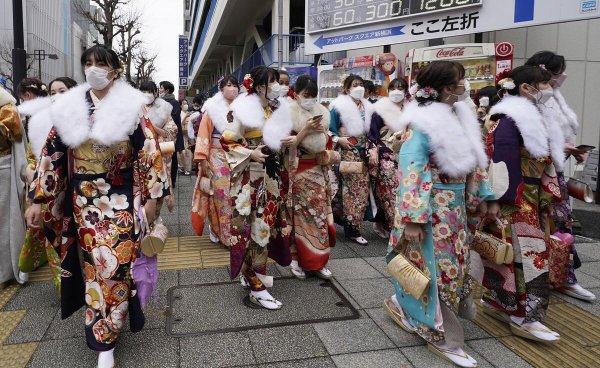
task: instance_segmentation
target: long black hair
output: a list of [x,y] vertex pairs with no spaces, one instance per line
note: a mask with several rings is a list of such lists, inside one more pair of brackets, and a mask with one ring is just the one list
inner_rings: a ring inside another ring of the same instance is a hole
[[552,77],[551,73],[537,66],[528,65],[524,65],[516,68],[512,70],[509,76],[513,81],[515,85],[515,88],[509,89],[507,90],[508,94],[513,95],[519,95],[520,86],[523,84],[527,84],[535,88],[541,83],[548,82],[550,81]]
[[543,66],[547,70],[554,74],[560,74],[564,72],[566,68],[566,62],[564,56],[555,53],[550,51],[539,51],[529,58],[525,63],[525,65],[538,67]]
[[277,82],[279,79],[279,73],[276,69],[262,65],[260,65],[253,68],[250,72],[251,77],[253,81],[253,84],[250,90],[253,93],[257,93],[257,89],[259,86],[263,86],[267,87],[265,90],[265,98],[268,89],[268,85],[273,82]]

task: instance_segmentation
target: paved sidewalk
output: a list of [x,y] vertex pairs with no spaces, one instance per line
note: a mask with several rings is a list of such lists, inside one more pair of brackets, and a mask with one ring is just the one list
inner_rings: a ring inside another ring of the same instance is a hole
[[[334,284],[360,313],[359,319],[256,329],[238,332],[218,333],[187,337],[172,337],[167,333],[166,322],[169,311],[168,290],[173,286],[225,282],[229,281],[227,266],[203,269],[197,268],[162,271],[157,292],[148,309],[147,323],[144,331],[132,335],[125,326],[116,351],[117,367],[337,367],[342,368],[383,367],[447,367],[451,366],[429,352],[421,339],[398,328],[386,314],[382,306],[383,300],[394,292],[385,270],[386,242],[377,238],[370,225],[365,223],[364,235],[371,243],[364,247],[346,241],[341,231],[329,265],[335,277]],[[95,367],[96,354],[87,348],[83,336],[83,311],[64,321],[60,320],[58,298],[51,282],[43,281],[0,291],[0,367]],[[486,328],[482,328],[474,322],[464,321],[468,352],[478,361],[480,367],[530,367],[529,362],[514,352],[504,343],[488,331],[497,331],[478,319]],[[581,284],[600,295],[600,242],[578,243],[578,250],[584,263],[578,274]],[[189,222],[189,203],[191,199],[192,177],[179,177],[179,208],[171,215],[163,216],[173,233],[181,237],[193,235]],[[185,303],[187,308],[198,309],[197,318],[209,322],[213,318],[221,318],[230,311],[220,307],[212,313],[200,312],[204,305],[215,300],[198,300],[194,303]],[[576,310],[600,317],[600,303],[583,303],[564,296],[554,301],[576,306]],[[600,338],[594,343],[582,342],[581,354],[593,358],[600,355]],[[276,277],[291,276],[287,270],[271,264],[269,272]],[[296,306],[298,315],[309,315],[311,306],[307,304]],[[568,341],[554,349],[580,348]],[[248,310],[248,318],[255,318],[264,311]],[[600,329],[600,319],[594,319],[592,334]],[[294,280],[290,285],[298,285],[299,292],[304,289],[302,282]],[[542,361],[528,355],[527,360],[533,363]],[[557,362],[562,366],[569,366],[568,362]],[[569,316],[556,316],[559,320]]]

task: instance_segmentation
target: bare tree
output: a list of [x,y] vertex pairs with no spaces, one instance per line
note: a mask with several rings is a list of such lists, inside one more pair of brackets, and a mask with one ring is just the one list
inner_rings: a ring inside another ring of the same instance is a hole
[[[0,76],[4,77],[7,81],[7,87],[12,90],[13,82],[13,60],[12,56],[13,42],[12,37],[3,37],[0,41]],[[33,57],[27,55],[26,62],[26,73],[31,69],[34,61],[35,61]]]
[[136,83],[138,86],[142,83],[146,81],[151,80],[152,74],[156,71],[155,62],[157,55],[148,53],[146,50],[142,49],[134,55],[134,66],[136,70]]
[[142,42],[137,36],[141,33],[139,21],[141,14],[136,11],[130,11],[129,13],[122,15],[119,23],[114,25],[118,29],[119,37],[118,47],[116,48],[122,63],[125,68],[125,77],[127,81],[132,81],[132,67],[134,55],[134,52],[141,46]]
[[130,0],[91,0],[91,3],[99,8],[102,16],[100,17],[95,16],[88,8],[80,3],[75,3],[75,6],[78,13],[90,22],[101,35],[103,44],[112,49],[114,39],[122,32],[122,28],[115,27],[119,22],[122,15],[120,11],[122,7],[129,4]]

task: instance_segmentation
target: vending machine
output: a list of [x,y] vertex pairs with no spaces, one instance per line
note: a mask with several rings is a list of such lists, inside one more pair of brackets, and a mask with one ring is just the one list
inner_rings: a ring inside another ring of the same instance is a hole
[[441,60],[450,60],[459,62],[465,67],[465,78],[470,81],[472,94],[474,94],[480,89],[486,86],[492,86],[496,84],[497,78],[503,71],[512,69],[513,63],[513,54],[514,48],[512,44],[507,42],[499,43],[487,43],[459,44],[443,45],[409,50],[406,56],[405,61],[406,68],[405,74],[410,86],[414,82],[420,70],[432,61]]
[[365,80],[371,80],[376,85],[378,96],[386,96],[388,83],[398,76],[403,77],[401,64],[396,56],[392,53],[381,54],[337,59],[333,64],[327,65],[323,65],[318,67],[319,102],[327,104],[335,99],[343,91],[343,82],[346,77],[352,74],[358,75]]

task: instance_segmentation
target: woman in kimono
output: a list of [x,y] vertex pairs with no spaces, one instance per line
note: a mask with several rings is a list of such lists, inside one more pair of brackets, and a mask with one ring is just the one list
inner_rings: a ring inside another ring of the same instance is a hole
[[[159,143],[166,142],[175,142],[178,130],[176,125],[171,116],[172,109],[172,105],[163,99],[158,98],[158,88],[152,80],[141,83],[140,88],[146,99],[146,104],[143,109],[144,115],[151,123],[158,139]],[[169,212],[172,212],[174,208],[174,202],[173,193],[161,198],[157,202],[157,221],[161,221],[160,216],[163,203],[167,205]],[[161,156],[169,179],[169,187],[172,186],[171,170],[172,158],[173,153],[166,154],[161,152]]]
[[[211,241],[229,247],[231,238],[230,223],[232,212],[232,207],[230,201],[230,171],[225,152],[220,143],[221,136],[228,124],[227,117],[231,104],[239,94],[239,84],[235,76],[229,75],[221,80],[219,85],[220,91],[214,96],[206,101],[203,106],[204,112],[199,128],[194,155],[194,161],[198,163],[199,171],[192,201],[191,220],[195,233],[200,237],[203,233],[206,220],[209,217],[209,234]],[[211,195],[202,191],[200,185],[202,177],[210,178],[213,194]]]
[[[28,120],[29,130],[29,146],[31,166],[30,178],[33,179],[33,175],[49,133],[53,125],[50,116],[50,104],[55,101],[63,94],[77,85],[76,81],[67,77],[61,77],[51,81],[48,85],[50,92],[50,98],[39,98],[25,102],[19,108],[20,112],[30,116]],[[52,279],[60,296],[60,244],[51,242],[47,240],[42,230],[28,229],[25,241],[21,250],[19,262],[19,267],[22,277],[27,279],[29,274],[47,262],[52,270]],[[62,226],[61,222],[47,222],[43,226],[50,227],[49,231],[59,231]],[[47,205],[42,210],[47,211]]]
[[308,74],[298,77],[294,86],[295,97],[290,103],[293,131],[297,132],[295,152],[298,159],[297,163],[289,161],[292,199],[290,214],[293,220],[293,239],[291,247],[292,261],[290,266],[292,274],[299,279],[306,278],[305,271],[313,271],[319,278],[330,279],[333,275],[326,266],[329,260],[330,247],[335,245],[335,226],[331,209],[331,197],[328,174],[329,166],[320,166],[317,161],[317,155],[325,151],[329,138],[327,132],[329,128],[329,111],[317,102],[318,87],[316,82]]
[[393,228],[396,190],[398,183],[396,175],[397,165],[397,158],[391,147],[396,140],[393,134],[397,128],[398,123],[408,92],[407,82],[403,79],[393,79],[388,86],[388,97],[383,97],[373,104],[366,107],[366,120],[370,125],[369,131],[367,135],[367,153],[369,174],[374,191],[377,208],[373,229],[381,238],[388,240],[391,228]]
[[25,238],[25,224],[23,220],[23,213],[25,208],[24,197],[26,183],[22,173],[27,165],[24,130],[15,105],[16,101],[10,93],[0,84],[0,202],[3,207],[3,216],[0,216],[0,289],[3,289],[10,280],[15,279],[19,282],[25,282],[20,276],[19,267],[19,254]]
[[[545,119],[545,122],[554,121],[561,130],[552,136],[559,136],[562,131],[562,146],[558,144],[552,145],[553,157],[553,162],[557,172],[557,176],[561,191],[561,201],[554,203],[553,216],[557,229],[561,232],[572,233],[574,220],[572,212],[571,201],[567,186],[568,176],[570,172],[571,156],[579,163],[585,162],[587,155],[586,151],[575,148],[579,126],[578,118],[576,114],[567,103],[561,91],[561,87],[567,76],[565,72],[566,68],[566,62],[564,56],[556,54],[550,51],[540,51],[527,60],[526,65],[542,66],[553,75],[549,83],[553,89],[553,97],[541,107],[544,111],[552,114],[555,119]],[[581,262],[576,252],[575,243],[572,248],[573,261],[570,266],[567,284],[557,291],[578,299],[591,302],[597,298],[594,294],[580,285],[575,274],[575,269],[581,266]],[[554,159],[554,152],[564,153],[562,158]]]
[[284,196],[287,191],[284,187],[284,173],[282,167],[282,145],[290,146],[295,143],[295,137],[290,137],[292,126],[289,107],[286,101],[279,97],[278,73],[275,69],[263,66],[256,66],[243,80],[247,91],[236,98],[230,106],[231,111],[227,115],[227,122],[222,135],[221,140],[231,172],[230,202],[232,206],[230,253],[230,275],[233,280],[241,271],[242,284],[250,287],[249,306],[256,306],[268,309],[279,309],[283,304],[274,298],[265,288],[272,286],[272,278],[266,275],[267,258],[270,257],[283,266],[289,266],[291,259],[289,248],[289,236],[291,231],[285,219]]
[[85,305],[85,323],[86,341],[90,349],[99,351],[98,368],[114,367],[113,351],[119,334],[129,313],[130,326],[133,332],[143,329],[144,318],[132,278],[132,265],[139,251],[140,230],[144,225],[140,223],[140,212],[145,211],[149,222],[154,221],[157,199],[169,193],[168,180],[152,125],[141,113],[146,100],[143,94],[119,79],[120,69],[119,58],[115,52],[101,45],[96,45],[84,52],[81,61],[88,83],[72,89],[54,103],[50,113],[53,126],[41,155],[35,178],[32,184],[34,203],[27,217],[28,226],[35,228],[41,228],[41,203],[47,204],[49,209],[44,221],[61,221],[63,227],[60,233],[46,232],[49,241],[61,236],[61,315],[64,320]]
[[473,280],[469,275],[470,264],[466,210],[479,207],[480,212],[486,210],[494,218],[499,208],[493,197],[485,169],[487,162],[480,130],[474,111],[465,103],[464,69],[461,64],[449,61],[434,61],[418,73],[414,96],[416,101],[406,104],[397,128],[404,131],[403,142],[399,156],[399,185],[397,193],[395,222],[389,243],[388,263],[400,253],[431,278],[429,286],[421,298],[417,299],[407,292],[396,279],[392,279],[396,294],[385,300],[384,307],[397,324],[406,331],[415,332],[427,342],[429,351],[462,367],[476,367],[476,361],[464,351],[464,332],[458,317],[469,318],[474,317],[474,306],[471,295]]
[[[484,311],[509,324],[514,334],[532,340],[553,343],[560,339],[560,335],[542,324],[548,307],[550,292],[547,244],[540,220],[552,215],[552,204],[560,199],[560,192],[549,145],[550,138],[544,122],[545,117],[540,112],[539,105],[544,104],[551,96],[550,73],[536,66],[523,66],[514,69],[508,78],[499,82],[504,87],[502,100],[490,110],[491,120],[496,122],[490,129],[487,139],[488,152],[494,164],[506,167],[508,187],[499,199],[503,216],[508,223],[506,234],[515,254],[513,264],[500,265],[484,260],[484,274],[483,285],[491,291],[483,300]],[[496,226],[490,226],[489,231],[499,235],[499,231]]]
[[[365,91],[362,78],[356,75],[350,75],[343,82],[344,87],[343,94],[339,95],[330,105],[330,130],[333,140],[341,154],[341,160],[347,162],[357,162],[366,165],[365,146],[367,140],[366,136],[365,109],[371,103],[363,97]],[[366,246],[369,242],[361,235],[360,226],[365,216],[370,193],[369,176],[366,170],[356,173],[341,173],[337,166],[339,189],[332,203],[335,221],[344,226],[345,236],[360,245]]]

